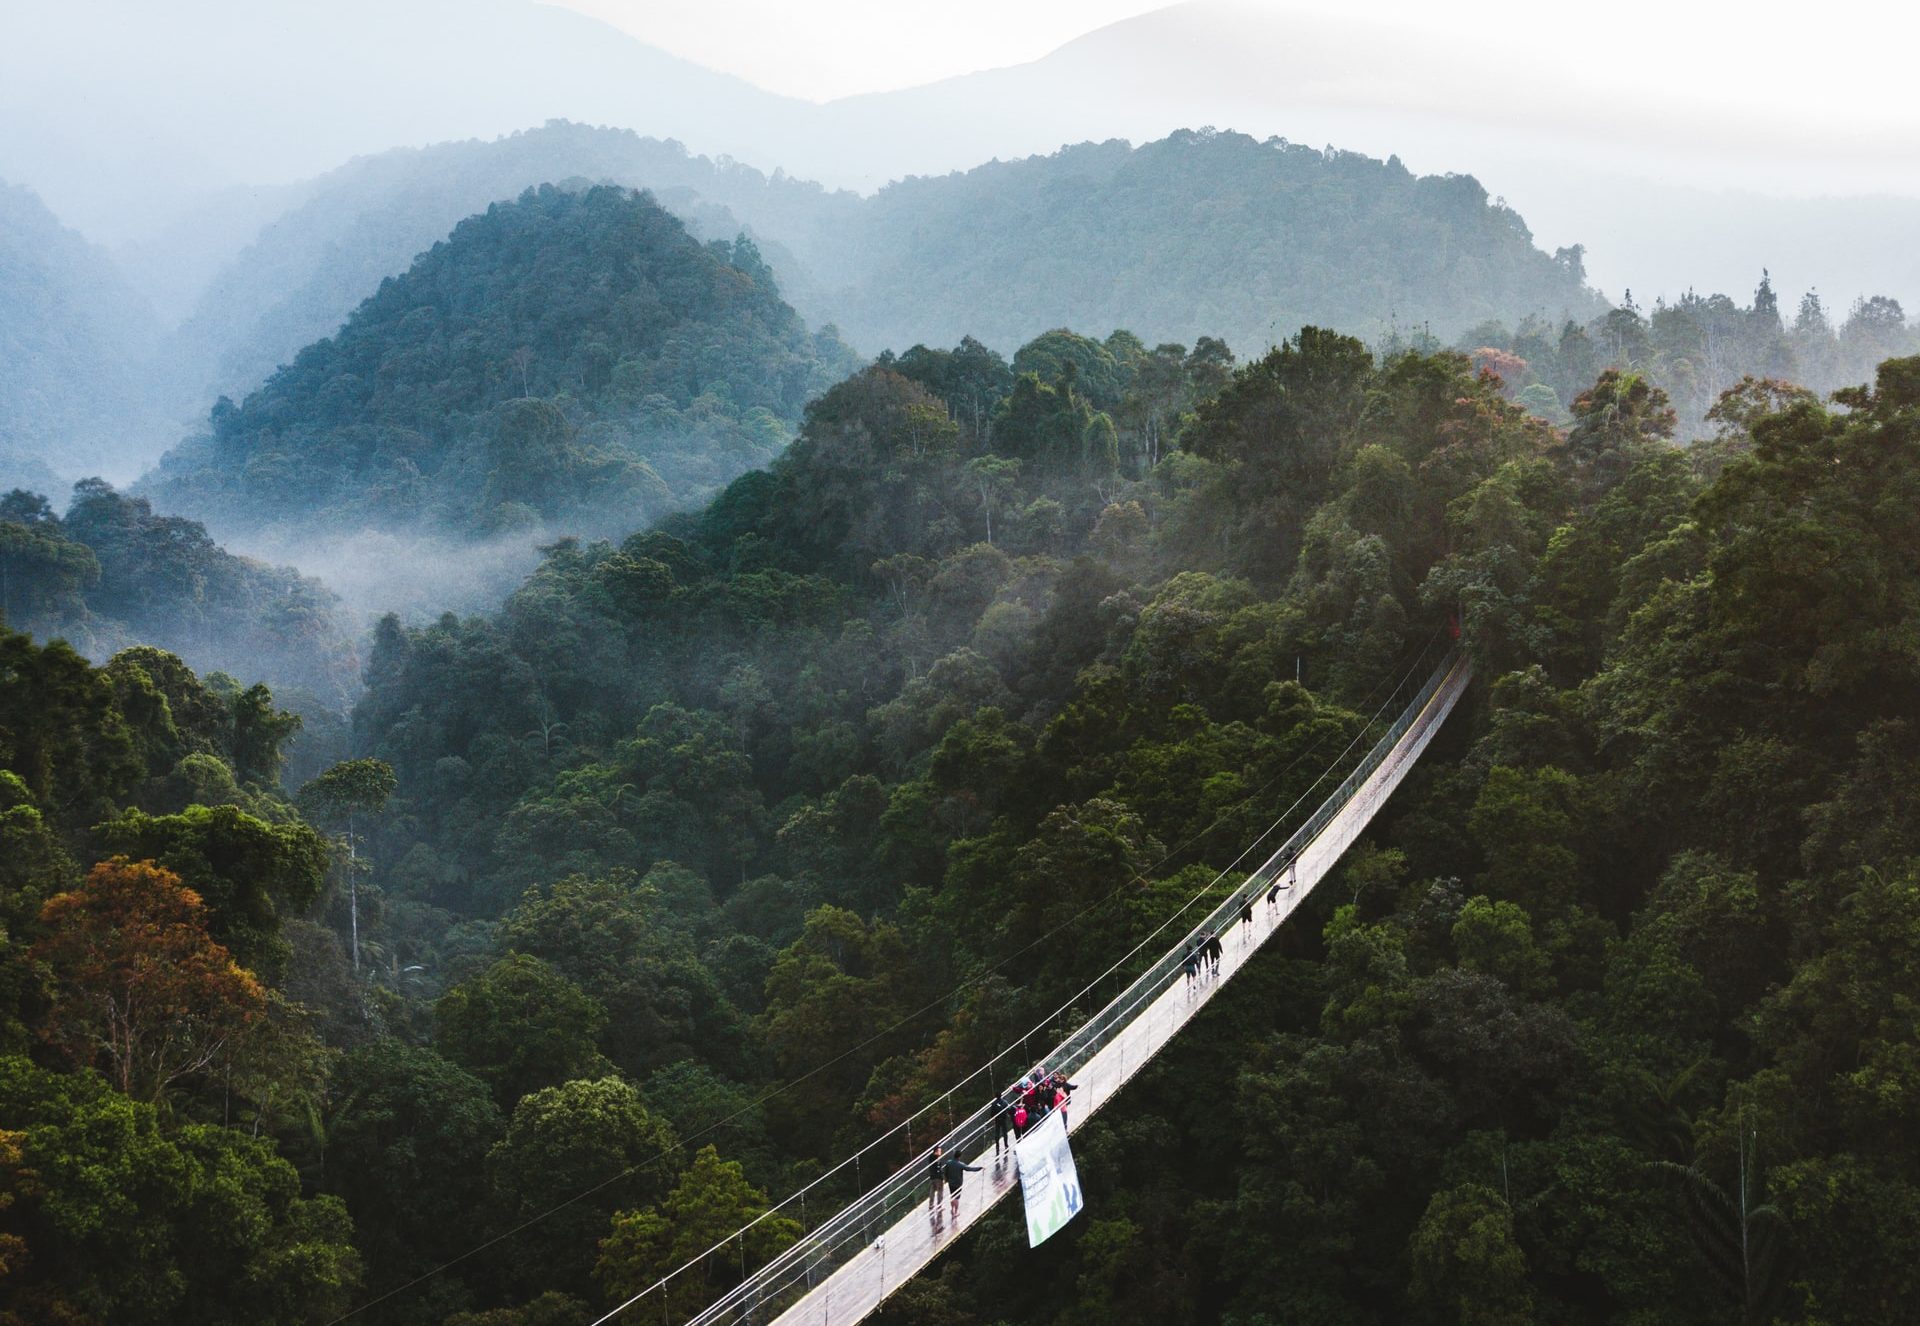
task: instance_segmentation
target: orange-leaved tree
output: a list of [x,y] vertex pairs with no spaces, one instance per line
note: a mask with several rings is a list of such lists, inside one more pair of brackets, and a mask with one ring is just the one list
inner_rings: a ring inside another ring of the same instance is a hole
[[257,979],[208,935],[206,905],[173,873],[152,863],[117,857],[95,865],[79,888],[50,897],[40,913],[46,933],[32,951],[55,976],[56,992],[46,1037],[82,1065],[104,1061],[110,1077],[124,1094],[157,1101],[171,1084],[214,1063],[234,1038],[265,1012],[266,994]]

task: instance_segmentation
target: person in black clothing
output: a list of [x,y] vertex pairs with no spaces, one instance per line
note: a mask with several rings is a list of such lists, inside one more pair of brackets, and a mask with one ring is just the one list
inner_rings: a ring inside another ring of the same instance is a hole
[[1240,917],[1243,941],[1243,947],[1251,942],[1251,929],[1253,918],[1253,911],[1252,896],[1250,893],[1243,901],[1243,906]]
[[1277,876],[1266,893],[1266,903],[1270,912],[1277,907],[1277,898],[1281,887]]
[[1207,940],[1207,955],[1211,974],[1218,975],[1223,952],[1223,944],[1217,934],[1209,933]]
[[979,1172],[982,1167],[967,1165],[956,1156],[945,1158],[941,1164],[946,1185],[950,1193],[950,1216],[957,1220],[965,1172]]
[[995,1141],[994,1153],[997,1157],[1004,1150],[1010,1148],[1009,1134],[1012,1128],[1014,1104],[1006,1098],[1005,1093],[996,1093],[992,1104]]
[[1197,938],[1190,941],[1183,963],[1186,988],[1190,993],[1197,979],[1199,960],[1199,942]]

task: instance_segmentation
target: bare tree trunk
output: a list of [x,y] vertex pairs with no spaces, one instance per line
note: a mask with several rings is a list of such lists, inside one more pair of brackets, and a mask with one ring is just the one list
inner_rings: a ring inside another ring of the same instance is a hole
[[357,902],[357,858],[354,837],[354,819],[349,813],[348,826],[350,917],[351,951],[353,968],[357,976],[360,969],[360,956],[358,942]]

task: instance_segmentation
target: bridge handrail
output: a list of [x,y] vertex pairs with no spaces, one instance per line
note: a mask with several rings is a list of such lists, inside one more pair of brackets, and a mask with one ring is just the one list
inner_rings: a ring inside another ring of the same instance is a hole
[[[1020,1072],[1038,1063],[1069,1077],[1124,1029],[1141,1007],[1150,1006],[1183,971],[1187,944],[1199,933],[1220,933],[1247,902],[1270,885],[1287,866],[1336,817],[1426,711],[1431,698],[1465,660],[1459,648],[1450,648],[1395,720],[1331,794],[1258,868],[1112,999],[1045,1054],[1020,1061]],[[770,1320],[795,1287],[810,1288],[845,1260],[835,1255],[848,1248],[857,1253],[893,1224],[901,1207],[924,1199],[934,1146],[966,1156],[988,1142],[993,1124],[991,1103],[978,1108],[927,1145],[896,1171],[815,1227],[686,1322],[686,1326],[717,1326]],[[652,1287],[663,1293],[678,1271]],[[648,1294],[641,1294],[624,1306],[633,1306]]]

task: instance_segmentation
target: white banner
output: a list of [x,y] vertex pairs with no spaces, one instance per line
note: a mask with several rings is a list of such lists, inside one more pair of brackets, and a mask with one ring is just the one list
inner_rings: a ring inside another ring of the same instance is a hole
[[1031,1247],[1035,1247],[1056,1232],[1083,1208],[1084,1202],[1070,1148],[1064,1115],[1056,1108],[1016,1143],[1015,1151]]

